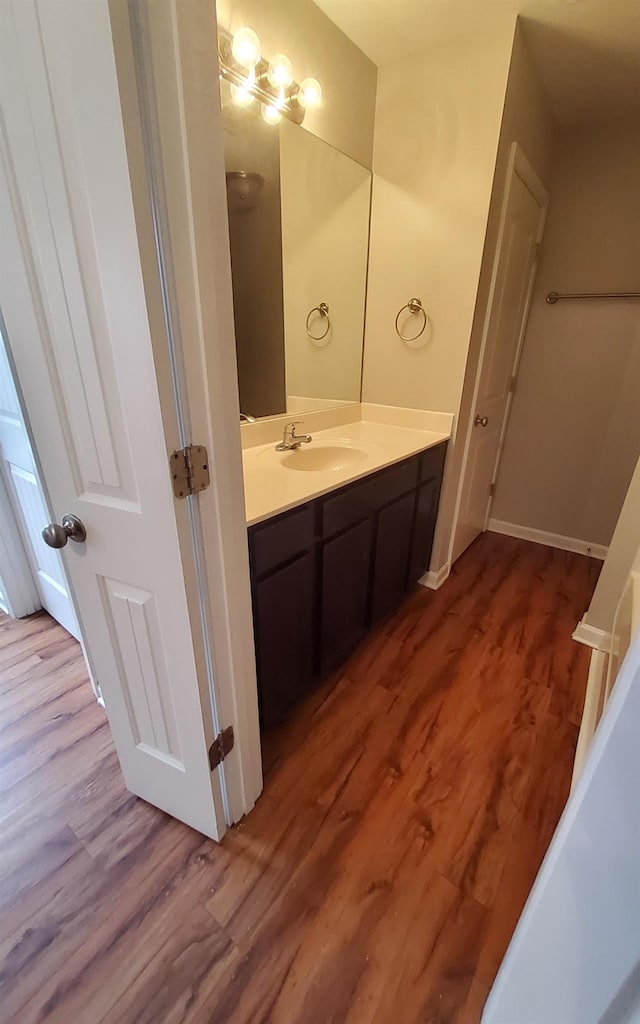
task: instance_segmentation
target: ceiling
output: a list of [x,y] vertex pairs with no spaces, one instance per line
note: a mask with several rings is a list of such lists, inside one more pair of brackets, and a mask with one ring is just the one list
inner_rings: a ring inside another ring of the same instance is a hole
[[640,118],[640,0],[315,0],[319,7],[379,66],[411,53],[439,45],[463,32],[467,34],[514,14],[521,14],[532,54],[555,115],[562,124],[573,124],[635,114]]

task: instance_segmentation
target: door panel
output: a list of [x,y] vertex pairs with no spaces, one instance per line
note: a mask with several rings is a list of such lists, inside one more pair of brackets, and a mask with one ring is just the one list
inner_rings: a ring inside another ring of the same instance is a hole
[[367,612],[371,550],[371,522],[367,520],[352,527],[344,533],[324,544],[322,556],[321,667],[323,672],[340,663],[365,632],[367,627]]
[[315,579],[314,554],[308,553],[254,585],[254,609],[257,639],[258,671],[261,725],[264,730],[275,726],[310,687],[313,677],[314,636],[316,625],[314,614],[314,589]]
[[496,250],[493,285],[487,310],[476,397],[468,445],[453,557],[458,556],[486,526],[491,497],[490,488],[495,478],[509,407],[514,375],[527,316],[536,267],[537,247],[542,230],[546,208],[546,198],[541,187],[537,196],[518,172],[518,159],[516,155],[508,185],[502,224]]
[[415,490],[380,511],[377,521],[373,586],[372,591],[371,618],[375,621],[398,604],[407,587],[407,575],[416,497]]
[[219,839],[225,827],[218,773],[208,769],[208,745],[213,735],[211,698],[205,680],[198,680],[140,264],[106,0],[81,5],[27,1],[1,4],[3,64],[12,84],[6,105],[3,144],[2,230],[3,238],[2,299],[10,342],[55,519],[71,511],[87,526],[86,544],[67,543],[63,555],[91,665],[101,687],[122,769],[129,789],[205,833]]

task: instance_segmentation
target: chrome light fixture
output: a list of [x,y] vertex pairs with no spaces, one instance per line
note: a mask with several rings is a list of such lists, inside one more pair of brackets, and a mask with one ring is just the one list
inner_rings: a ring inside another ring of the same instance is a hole
[[315,78],[305,78],[300,85],[294,80],[292,63],[286,55],[278,54],[270,61],[262,56],[260,40],[252,29],[245,26],[232,34],[224,30],[219,31],[219,67],[221,77],[230,83],[232,100],[240,107],[250,107],[256,99],[261,105],[261,111],[264,121],[269,124],[276,124],[284,117],[301,124],[307,110],[319,107],[322,102],[322,87]]

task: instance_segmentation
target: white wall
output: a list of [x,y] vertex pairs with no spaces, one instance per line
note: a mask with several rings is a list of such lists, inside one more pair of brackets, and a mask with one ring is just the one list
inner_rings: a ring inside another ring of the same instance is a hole
[[492,512],[496,519],[601,545],[609,544],[640,450],[640,301],[569,301],[547,306],[544,298],[549,291],[575,292],[640,290],[640,133],[637,122],[624,122],[564,131],[558,139],[547,226],[518,380]]
[[[363,401],[458,413],[477,289],[515,20],[513,16],[487,22],[485,33],[472,35],[461,30],[452,11],[451,41],[379,68],[374,144],[374,176],[363,388]],[[414,351],[404,346],[393,330],[396,313],[413,295],[421,298],[434,326],[431,339],[425,347]]]
[[[360,400],[369,223],[370,171],[293,124],[284,121],[280,126],[282,253],[287,396],[356,402]],[[327,331],[326,337],[317,343],[310,339],[306,330],[307,314],[322,301],[328,303],[330,326],[317,315],[310,322],[310,332],[319,337]]]

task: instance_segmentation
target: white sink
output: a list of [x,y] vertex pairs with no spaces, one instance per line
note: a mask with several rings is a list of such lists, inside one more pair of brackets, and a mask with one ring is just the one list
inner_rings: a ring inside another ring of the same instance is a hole
[[284,452],[278,452],[271,448],[260,453],[260,458],[269,458],[287,470],[307,472],[338,472],[345,469],[355,469],[358,465],[363,464],[369,459],[370,453],[363,447],[337,439],[332,441],[318,442],[312,442],[290,451]]

